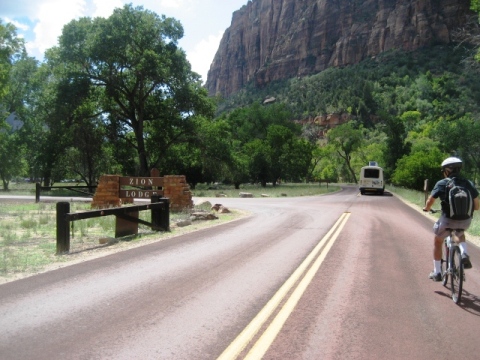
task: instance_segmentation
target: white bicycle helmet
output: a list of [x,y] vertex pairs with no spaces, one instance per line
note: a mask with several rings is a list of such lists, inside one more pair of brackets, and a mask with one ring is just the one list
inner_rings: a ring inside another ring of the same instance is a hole
[[462,160],[456,157],[449,157],[442,162],[441,166],[442,170],[445,170],[445,168],[448,168],[455,171],[459,171],[462,167],[463,163]]

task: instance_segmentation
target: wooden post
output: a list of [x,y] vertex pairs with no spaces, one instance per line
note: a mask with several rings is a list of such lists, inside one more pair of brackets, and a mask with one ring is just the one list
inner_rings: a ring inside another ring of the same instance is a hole
[[428,184],[429,180],[427,179],[425,179],[424,182],[424,193],[425,199],[424,203],[426,203],[427,200],[429,195],[428,192]]
[[161,230],[166,231],[170,231],[169,224],[169,202],[168,198],[161,198],[157,195],[153,195],[151,198],[151,203],[156,203],[160,202],[163,203],[163,207],[160,209],[151,209],[151,216],[152,230],[160,231]]
[[70,211],[70,203],[66,202],[58,202],[56,205],[57,236],[56,253],[58,255],[68,253],[70,249],[70,243],[69,220],[68,222],[66,216]]
[[36,192],[35,201],[36,203],[40,202],[40,196],[41,188],[41,184],[37,182],[36,185]]
[[170,217],[169,216],[170,206],[170,202],[168,198],[161,198],[160,201],[164,202],[164,206],[161,213],[161,221],[160,223],[162,228],[166,230],[164,231],[170,231],[169,222]]
[[150,176],[153,177],[160,177],[160,171],[158,169],[154,168],[152,168],[150,172]]
[[[115,238],[118,238],[131,235],[137,235],[138,233],[138,222],[131,221],[126,219],[122,219],[121,217],[117,216],[116,217]],[[139,215],[139,211],[138,210],[134,210],[132,211],[127,213],[127,215],[132,217],[138,219]]]

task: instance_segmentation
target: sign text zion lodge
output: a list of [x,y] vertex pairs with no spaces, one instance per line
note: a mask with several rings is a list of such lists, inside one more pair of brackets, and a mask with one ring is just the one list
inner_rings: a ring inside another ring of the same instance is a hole
[[[163,191],[156,188],[163,188],[164,184],[163,182],[163,178],[159,177],[156,178],[152,177],[141,178],[139,177],[120,177],[120,186],[126,186],[133,187],[133,189],[120,189],[120,198],[143,198],[150,199],[152,195],[156,195],[163,196]],[[155,188],[155,190],[146,190],[142,188]]]
[[105,208],[121,206],[122,203],[132,203],[134,198],[150,199],[153,195],[157,195],[161,197],[169,198],[170,206],[170,211],[179,211],[193,207],[192,195],[188,184],[184,175],[167,175],[160,178],[158,170],[153,169],[150,177],[124,177],[116,175],[105,175],[101,176],[92,203],[92,208]]

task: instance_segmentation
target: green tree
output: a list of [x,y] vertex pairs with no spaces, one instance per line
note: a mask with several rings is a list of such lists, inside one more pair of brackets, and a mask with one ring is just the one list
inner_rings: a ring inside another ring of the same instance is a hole
[[245,153],[249,159],[249,170],[250,176],[253,182],[260,182],[262,187],[266,187],[268,182],[272,179],[271,166],[271,149],[266,142],[259,139],[255,139],[250,142],[244,145]]
[[226,183],[233,183],[235,188],[236,189],[240,189],[240,185],[249,181],[250,180],[249,167],[249,158],[247,154],[236,146],[234,145],[232,148],[232,156],[228,166],[228,171],[226,174],[224,179]]
[[214,112],[213,100],[208,99],[206,90],[202,88],[199,75],[192,72],[184,51],[178,48],[177,43],[183,36],[183,28],[177,20],[158,15],[141,7],[134,8],[129,4],[120,9],[116,9],[108,19],[100,18],[84,18],[73,21],[65,26],[59,41],[60,58],[71,65],[71,76],[86,79],[90,84],[103,90],[101,108],[108,116],[104,117],[111,129],[120,137],[126,138],[131,131],[134,135],[132,146],[138,157],[139,175],[148,175],[151,167],[155,167],[173,144],[183,142],[196,130],[192,121],[196,116],[212,117]]
[[410,145],[406,141],[407,134],[405,128],[404,122],[400,118],[388,116],[385,122],[385,132],[387,136],[386,143],[386,150],[384,153],[384,158],[385,162],[384,166],[385,178],[390,179],[396,168],[398,160],[409,153],[410,149]]
[[[479,22],[480,20],[480,0],[471,0],[471,9],[479,13]],[[480,61],[480,48],[477,47],[477,52],[475,58],[479,63]],[[478,44],[476,45],[478,46],[480,42],[480,40],[478,35],[477,33],[474,43]]]
[[442,150],[446,153],[460,156],[465,163],[464,169],[471,178],[476,179],[480,171],[480,145],[478,141],[480,137],[480,123],[470,115],[468,115],[454,121],[448,121],[444,119],[439,119],[435,124],[432,130],[431,138],[436,140],[440,145]]
[[230,136],[228,124],[222,120],[212,121],[200,116],[194,120],[196,130],[188,142],[173,145],[160,164],[163,171],[169,171],[172,173],[180,173],[185,175],[191,187],[194,188],[197,183],[204,182],[220,181],[225,178],[228,166],[231,164],[232,158],[230,144]]
[[17,35],[15,26],[11,23],[3,24],[0,19],[0,101],[8,92],[10,76],[10,71],[13,64],[18,56],[25,52],[23,39]]
[[363,132],[362,128],[358,128],[354,122],[348,122],[348,123],[338,126],[328,131],[327,136],[329,142],[335,149],[338,155],[342,158],[352,180],[357,183],[356,173],[352,166],[352,155],[363,145]]
[[425,180],[428,179],[430,184],[434,183],[441,178],[440,165],[447,154],[441,152],[432,141],[426,141],[423,145],[412,151],[412,153],[401,158],[398,162],[397,167],[391,179],[394,184],[421,191],[423,190]]
[[231,156],[229,164],[229,174],[224,178],[228,182],[233,182],[237,189],[241,182],[251,181],[260,183],[265,187],[268,181],[275,185],[279,178],[296,179],[306,179],[311,160],[312,146],[306,140],[300,139],[301,127],[291,121],[292,116],[285,104],[279,103],[264,106],[255,101],[251,106],[234,109],[231,113],[221,116],[229,125]]
[[421,113],[418,111],[407,111],[402,114],[401,113],[400,119],[404,125],[407,130],[407,131],[412,129],[418,124],[419,124],[421,117]]
[[105,173],[120,173],[121,167],[117,164],[114,156],[105,140],[105,129],[102,125],[101,118],[93,118],[84,113],[84,116],[79,116],[74,122],[71,127],[72,139],[71,137],[70,146],[66,148],[61,157],[61,164],[65,166],[64,170],[85,182],[90,188],[90,192],[92,192],[101,175]]
[[7,191],[11,179],[16,176],[20,176],[25,170],[25,164],[23,158],[23,147],[19,138],[18,129],[13,129],[6,121],[7,116],[11,116],[11,119],[16,120],[15,111],[22,111],[24,99],[27,93],[22,86],[27,87],[28,79],[21,79],[20,74],[28,75],[28,71],[22,69],[23,65],[27,62],[23,40],[17,36],[15,27],[9,23],[5,25],[0,20],[0,177],[3,183],[3,189]]
[[25,136],[24,120],[29,104],[29,100],[34,90],[31,79],[33,78],[37,68],[37,61],[32,58],[28,58],[25,53],[23,53],[11,66],[9,80],[9,90],[3,98],[3,106],[6,112],[14,122],[15,128],[13,129],[5,124],[4,130],[0,130],[3,134],[0,147],[0,155],[3,159],[0,164],[5,190],[8,185],[8,180],[15,176],[25,176],[28,172],[28,159],[25,155],[27,149]]
[[2,126],[0,122],[0,178],[2,181],[4,190],[8,190],[11,179],[16,176],[20,176],[25,170],[25,164],[23,156],[24,154],[23,148],[18,138],[18,133],[14,131],[5,122]]
[[285,104],[280,103],[264,106],[257,102],[250,106],[235,109],[225,117],[231,127],[232,137],[243,143],[247,143],[253,139],[265,139],[267,135],[267,130],[270,125],[280,125],[289,129],[296,134],[300,134],[301,129],[291,121],[292,117],[291,112],[286,108]]
[[327,163],[322,169],[320,173],[320,179],[327,182],[334,182],[338,181],[338,175],[337,168],[331,163]]
[[297,181],[305,179],[308,173],[308,169],[312,158],[312,153],[314,146],[307,141],[299,138],[289,129],[280,125],[270,125],[267,130],[267,136],[265,142],[270,152],[270,173],[271,177],[270,181],[275,185],[280,178]]
[[[103,145],[81,140],[91,128],[93,119],[98,118],[96,94],[88,81],[81,77],[69,77],[69,68],[67,64],[59,60],[58,50],[54,48],[47,51],[46,60],[36,71],[33,81],[35,89],[26,110],[22,115],[24,126],[22,130],[22,136],[29,152],[28,160],[30,168],[36,177],[42,178],[45,185],[49,186],[52,182],[60,180],[69,172],[76,173],[80,167],[93,170],[93,166],[78,163],[79,167],[68,169],[65,165],[72,162],[65,163],[63,158],[70,147],[77,147],[81,153],[86,152],[89,158],[84,160],[91,163],[102,156],[93,156],[93,151]],[[98,175],[84,173],[82,177],[90,185],[94,185]]]
[[352,157],[352,166],[358,174],[362,166],[366,166],[371,161],[376,161],[380,166],[385,167],[385,155],[388,151],[387,144],[387,136],[384,130],[383,124],[369,129],[364,129],[364,138],[363,145],[356,151]]

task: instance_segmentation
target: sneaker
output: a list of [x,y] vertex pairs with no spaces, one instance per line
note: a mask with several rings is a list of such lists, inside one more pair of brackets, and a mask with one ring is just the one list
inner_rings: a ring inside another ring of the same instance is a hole
[[442,278],[441,273],[437,273],[433,271],[429,274],[429,278],[436,282],[438,282],[442,280]]
[[464,253],[463,255],[462,253],[462,262],[464,266],[464,269],[471,269],[472,267],[472,265],[469,258],[468,254]]

